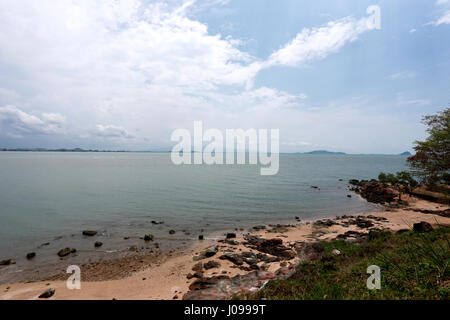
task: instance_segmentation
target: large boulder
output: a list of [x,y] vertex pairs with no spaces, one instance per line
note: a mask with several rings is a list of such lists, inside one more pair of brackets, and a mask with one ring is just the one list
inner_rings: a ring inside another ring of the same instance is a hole
[[413,226],[413,230],[414,232],[423,233],[429,232],[433,230],[433,228],[431,224],[427,222],[423,222],[422,220],[422,222],[414,224]]

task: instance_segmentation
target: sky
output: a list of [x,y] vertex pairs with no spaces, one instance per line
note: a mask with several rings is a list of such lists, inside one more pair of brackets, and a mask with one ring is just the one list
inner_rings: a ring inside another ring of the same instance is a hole
[[[396,154],[412,149],[414,141],[426,138],[426,129],[420,120],[423,116],[444,110],[450,104],[450,0],[326,0],[305,1],[291,0],[173,0],[167,1],[129,0],[0,0],[0,148],[73,148],[121,150],[169,150],[176,144],[170,140],[173,130],[183,128],[193,130],[194,121],[203,121],[204,129],[280,129],[280,152],[303,152],[322,149],[341,152]],[[367,28],[368,6],[380,6],[381,29]]]

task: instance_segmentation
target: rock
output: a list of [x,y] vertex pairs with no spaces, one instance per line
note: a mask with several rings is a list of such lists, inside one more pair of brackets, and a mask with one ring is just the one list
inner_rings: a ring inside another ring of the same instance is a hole
[[81,233],[85,236],[95,236],[97,233],[97,231],[89,230],[85,230]]
[[232,239],[236,238],[236,233],[227,233],[226,238],[227,239]]
[[212,246],[203,251],[199,253],[199,255],[193,257],[193,260],[196,261],[197,261],[212,257],[213,256],[218,252],[218,247],[216,246]]
[[72,248],[70,252],[71,254],[72,252],[72,254],[77,252],[78,251],[74,248]]
[[332,252],[333,255],[337,255],[336,256],[341,254],[341,251],[337,249],[334,249]]
[[60,257],[64,257],[70,254],[72,250],[73,249],[67,248],[63,248],[65,249],[62,249],[56,254]]
[[32,253],[28,253],[26,256],[27,259],[29,260],[33,259],[36,255],[36,253],[34,252],[30,252]]
[[429,232],[433,230],[433,228],[430,223],[421,221],[423,222],[414,224],[413,226],[413,230],[414,232],[423,233]]
[[314,226],[319,227],[330,227],[334,225],[338,225],[338,223],[330,219],[326,219],[328,220],[321,220],[314,222]]
[[231,245],[235,246],[240,244],[239,242],[231,240],[225,240],[225,243]]
[[247,240],[251,247],[255,249],[260,252],[267,253],[274,256],[279,257],[283,259],[289,260],[295,258],[295,252],[289,248],[283,245],[283,240],[278,238],[272,239],[263,239],[258,237],[252,236],[244,236],[244,239]]
[[199,235],[198,238],[200,240],[204,240],[204,236],[203,235]]
[[137,251],[137,247],[135,246],[131,246],[129,249],[129,251],[133,252]]
[[214,246],[210,247],[203,251],[203,255],[208,258],[214,256],[218,251],[218,246]]
[[359,190],[359,192],[363,198],[370,202],[383,204],[387,202],[388,203],[393,202],[398,195],[399,195],[398,191],[391,188],[385,187],[381,183],[374,181],[370,181],[372,182],[367,182],[362,184],[362,186]]
[[253,229],[257,231],[264,230],[266,229],[266,226],[260,225],[258,226],[254,226]]
[[360,238],[366,236],[364,235],[366,234],[355,231],[350,230],[342,234],[339,235],[335,238],[338,239],[347,240],[349,238]]
[[225,254],[218,258],[222,260],[227,260],[231,262],[236,265],[240,266],[243,265],[244,262],[242,258],[237,254]]
[[177,232],[174,230],[170,230],[169,233],[171,235],[175,234]]
[[155,225],[160,225],[165,223],[162,221],[151,221],[151,223]]
[[52,297],[55,293],[55,289],[53,288],[49,288],[49,289],[42,293],[39,297],[39,298],[44,299],[46,299]]
[[219,262],[215,261],[210,261],[204,264],[204,268],[207,270],[215,268],[217,268],[221,267],[221,264]]
[[98,241],[96,242],[95,242],[94,246],[97,248],[102,246],[104,244],[102,242]]
[[0,266],[4,266],[12,264],[12,259],[8,259],[0,261]]
[[347,195],[348,198],[352,198],[352,195]]
[[369,228],[374,226],[373,222],[370,221],[365,219],[361,218],[358,217],[355,221],[355,224],[360,228],[364,229]]
[[144,240],[147,241],[152,241],[154,240],[154,236],[151,234],[147,234],[144,236]]
[[203,271],[203,264],[204,263],[200,262],[196,264],[192,267],[192,271],[196,272],[200,272]]

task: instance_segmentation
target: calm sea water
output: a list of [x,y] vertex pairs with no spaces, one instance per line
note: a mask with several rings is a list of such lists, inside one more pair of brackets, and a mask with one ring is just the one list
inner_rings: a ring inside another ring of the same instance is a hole
[[[38,244],[45,242],[63,241],[80,234],[83,229],[102,230],[102,235],[112,239],[142,235],[146,233],[166,235],[169,229],[188,230],[194,235],[225,229],[250,226],[255,223],[291,220],[296,216],[306,219],[367,211],[373,208],[356,197],[348,198],[347,181],[352,178],[363,179],[377,178],[379,171],[393,172],[405,169],[405,156],[390,156],[280,155],[280,173],[275,176],[260,176],[258,166],[174,166],[170,159],[170,154],[136,153],[38,153],[0,152],[0,259],[22,254],[34,250]],[[163,220],[166,224],[159,226],[151,225],[151,220]],[[312,185],[320,187],[320,190],[311,189]]]

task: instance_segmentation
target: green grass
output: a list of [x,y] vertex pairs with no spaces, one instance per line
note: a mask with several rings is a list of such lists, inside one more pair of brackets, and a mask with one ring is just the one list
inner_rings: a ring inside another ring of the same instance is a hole
[[[429,233],[423,234],[415,233],[411,231],[394,235],[388,232],[380,233],[376,236],[352,243],[344,241],[322,242],[324,253],[321,259],[315,262],[303,263],[296,274],[288,280],[277,280],[269,282],[264,289],[255,295],[240,297],[245,299],[294,300],[331,299],[335,300],[370,299],[421,299],[450,299],[450,245],[449,240],[450,228],[439,228]],[[378,265],[381,269],[381,290],[367,290],[366,282],[369,276],[366,272],[369,265]],[[332,254],[333,248],[342,251],[337,257]]]

